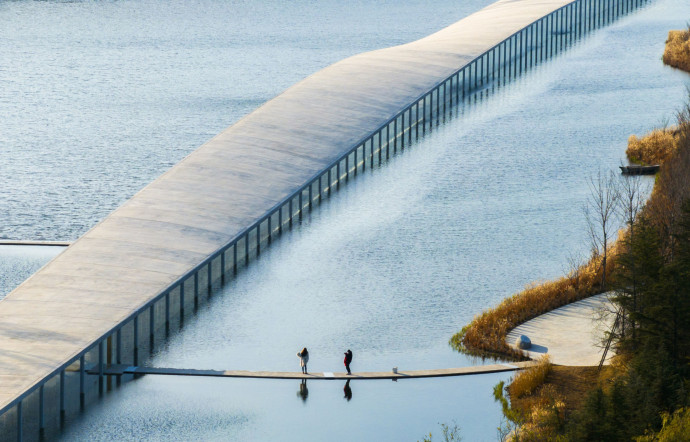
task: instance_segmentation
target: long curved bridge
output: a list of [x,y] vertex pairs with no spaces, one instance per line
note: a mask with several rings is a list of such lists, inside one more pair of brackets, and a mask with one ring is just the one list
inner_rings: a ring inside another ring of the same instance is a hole
[[[365,53],[340,61],[299,82],[206,143],[131,198],[0,302],[0,410],[5,428],[22,440],[29,408],[42,429],[50,409],[68,413],[105,390],[105,364],[127,362],[137,366],[141,351],[152,349],[156,335],[169,328],[171,321],[185,317],[202,294],[252,260],[296,219],[361,170],[375,166],[397,150],[404,149],[468,96],[489,85],[502,84],[563,50],[589,32],[630,12],[647,0],[501,0],[426,38],[404,45]],[[99,371],[95,385],[85,373],[95,366]]]

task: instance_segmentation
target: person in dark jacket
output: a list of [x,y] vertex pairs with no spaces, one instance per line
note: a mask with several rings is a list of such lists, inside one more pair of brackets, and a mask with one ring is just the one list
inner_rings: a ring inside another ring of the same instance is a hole
[[345,355],[344,360],[344,364],[348,375],[351,375],[350,365],[352,361],[352,356],[353,358],[352,352],[349,348],[344,354]]

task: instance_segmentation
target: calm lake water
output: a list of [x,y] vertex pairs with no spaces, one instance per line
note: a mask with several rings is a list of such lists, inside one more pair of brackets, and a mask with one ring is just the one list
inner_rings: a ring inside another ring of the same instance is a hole
[[[344,349],[354,350],[354,371],[451,367],[482,363],[453,352],[446,342],[474,315],[535,280],[557,277],[566,268],[569,254],[588,250],[581,207],[586,198],[588,175],[614,169],[623,161],[627,137],[663,123],[682,104],[690,76],[663,66],[660,60],[667,31],[685,27],[687,4],[680,0],[662,0],[592,35],[561,56],[478,102],[381,168],[358,177],[277,242],[154,354],[149,364],[174,367],[297,371],[296,351],[306,345],[311,353],[310,371],[340,371]],[[176,2],[168,3],[128,1],[111,3],[0,3],[0,36],[8,49],[0,54],[0,94],[0,110],[9,117],[0,123],[0,178],[5,186],[0,237],[31,239],[72,239],[204,141],[301,78],[350,54],[414,40],[459,19],[490,2],[358,2],[351,4],[331,2]],[[309,382],[306,402],[298,394],[298,381],[193,379],[144,377],[120,388],[67,426],[63,440],[417,440],[430,431],[440,434],[439,422],[457,423],[465,440],[495,440],[501,412],[491,397],[491,388],[506,374],[429,380],[352,382],[352,400],[345,400],[342,382]],[[2,269],[14,273],[1,287],[4,294],[50,258],[8,253],[0,246]]]

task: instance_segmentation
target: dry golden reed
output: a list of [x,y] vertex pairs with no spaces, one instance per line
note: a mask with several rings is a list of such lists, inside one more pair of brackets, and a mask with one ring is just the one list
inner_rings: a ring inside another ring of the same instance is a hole
[[650,165],[661,164],[671,157],[673,153],[677,149],[680,137],[680,131],[676,128],[664,128],[662,129],[656,129],[641,138],[631,134],[628,140],[628,146],[626,152],[628,159],[635,163]]
[[552,368],[548,355],[544,355],[539,359],[538,363],[524,370],[518,372],[511,383],[508,388],[511,398],[521,398],[534,393],[545,381]]
[[[600,285],[601,279],[601,258],[595,257],[567,276],[543,283],[529,286],[525,290],[505,299],[497,306],[484,311],[476,317],[450,340],[451,345],[458,350],[475,356],[506,356],[521,360],[527,359],[524,353],[506,343],[506,337],[509,331],[528,320],[567,304],[577,301],[601,292]],[[607,262],[607,275],[611,272],[615,264],[614,253],[610,253]]]
[[662,59],[664,63],[670,66],[681,69],[690,73],[690,26],[687,30],[673,31],[669,31],[664,53]]

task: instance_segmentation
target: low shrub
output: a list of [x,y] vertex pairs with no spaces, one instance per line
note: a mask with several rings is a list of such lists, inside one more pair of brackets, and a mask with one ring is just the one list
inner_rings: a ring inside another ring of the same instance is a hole
[[628,146],[626,151],[626,155],[631,162],[647,165],[662,164],[671,156],[678,146],[679,138],[679,131],[675,128],[665,128],[661,129],[656,129],[641,138],[631,134],[628,140]]
[[690,27],[686,30],[669,31],[664,53],[662,59],[664,63],[670,66],[681,69],[690,73]]

